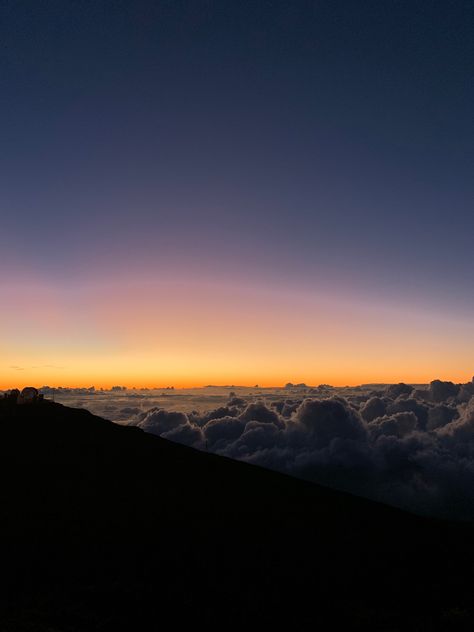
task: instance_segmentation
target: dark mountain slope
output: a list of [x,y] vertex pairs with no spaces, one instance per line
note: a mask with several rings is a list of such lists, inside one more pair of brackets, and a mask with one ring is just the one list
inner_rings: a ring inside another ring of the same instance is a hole
[[[189,449],[146,434],[135,428],[118,426],[85,412],[46,402],[30,406],[15,406],[0,400],[1,524],[1,630],[138,630],[173,629],[180,623],[228,626],[251,624],[269,627],[279,623],[299,630],[323,624],[325,631],[343,622],[347,629],[399,630],[472,629],[473,535],[472,526],[436,522],[255,467]],[[171,615],[175,624],[165,623]]]

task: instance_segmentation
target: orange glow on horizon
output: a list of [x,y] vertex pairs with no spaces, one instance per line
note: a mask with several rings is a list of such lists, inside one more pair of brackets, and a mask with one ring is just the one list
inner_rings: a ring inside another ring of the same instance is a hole
[[367,384],[392,384],[402,382],[409,384],[428,384],[435,379],[457,383],[471,382],[472,376],[458,376],[434,374],[416,379],[409,379],[396,377],[392,379],[369,379],[361,381],[347,380],[336,381],[332,380],[315,380],[301,379],[287,380],[286,382],[250,380],[246,382],[233,380],[219,382],[215,380],[200,382],[189,380],[184,380],[179,383],[171,381],[157,381],[141,382],[121,380],[110,380],[99,383],[93,383],[93,381],[85,381],[61,382],[53,382],[49,380],[17,380],[5,381],[0,384],[0,392],[15,388],[21,389],[28,386],[39,388],[43,386],[48,386],[52,388],[88,388],[94,386],[96,390],[109,390],[114,386],[120,385],[129,390],[136,389],[162,390],[172,386],[175,390],[202,389],[212,385],[218,388],[230,387],[235,388],[251,388],[257,385],[261,389],[270,389],[283,388],[288,381],[305,384],[309,387],[315,387],[321,384],[328,384],[335,387],[355,387]]
[[403,306],[386,305],[375,299],[360,301],[333,293],[299,293],[285,288],[277,289],[171,283],[102,285],[74,290],[36,283],[30,288],[13,286],[4,290],[5,308],[0,315],[0,326],[9,336],[2,340],[0,352],[0,389],[33,385],[109,388],[113,386],[190,388],[208,385],[283,386],[286,382],[314,384],[327,383],[337,386],[394,382],[427,383],[436,378],[460,382],[471,381],[473,369],[471,346],[467,342],[474,339],[474,325],[471,319]]

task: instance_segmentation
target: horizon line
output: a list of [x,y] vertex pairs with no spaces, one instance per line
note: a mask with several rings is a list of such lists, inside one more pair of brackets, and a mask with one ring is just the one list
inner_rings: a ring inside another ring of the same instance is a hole
[[294,383],[290,382],[281,385],[273,384],[215,384],[185,385],[175,385],[171,384],[154,386],[143,386],[120,384],[115,384],[111,386],[81,385],[60,385],[43,384],[40,386],[35,386],[29,383],[24,385],[5,387],[0,387],[0,392],[5,392],[17,388],[21,389],[32,386],[38,390],[47,389],[81,390],[93,392],[117,392],[133,390],[152,391],[160,390],[164,391],[179,390],[193,390],[217,388],[226,389],[269,389],[304,388],[313,389],[326,387],[327,388],[349,388],[387,386],[387,385],[404,383],[413,386],[425,386],[436,380],[444,382],[448,381],[457,384],[463,384],[474,381],[474,375],[472,379],[465,382],[458,382],[451,380],[442,380],[438,378],[426,381],[399,381],[367,382],[352,384],[347,383],[339,384],[322,383],[316,384],[310,384],[303,382]]

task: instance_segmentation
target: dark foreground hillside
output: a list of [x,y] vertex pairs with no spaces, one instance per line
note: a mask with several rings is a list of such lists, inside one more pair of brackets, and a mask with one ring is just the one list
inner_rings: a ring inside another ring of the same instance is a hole
[[473,590],[474,532],[470,525],[439,523],[248,465],[196,451],[147,434],[136,428],[118,426],[85,412],[50,403],[19,407],[0,401],[1,524],[1,554],[0,627],[1,631],[171,630],[184,623],[224,628],[247,625],[268,629],[279,624],[295,630],[317,629],[330,630],[342,623],[349,630],[471,630],[474,622],[471,594]]

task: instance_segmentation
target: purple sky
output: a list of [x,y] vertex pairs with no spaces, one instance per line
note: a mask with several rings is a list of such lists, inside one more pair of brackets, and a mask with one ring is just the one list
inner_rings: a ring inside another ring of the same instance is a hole
[[[193,297],[210,286],[277,292],[284,312],[290,313],[294,295],[349,303],[373,311],[365,329],[373,326],[389,342],[394,325],[373,310],[417,311],[421,320],[439,317],[450,325],[437,327],[430,347],[444,342],[436,363],[460,364],[456,375],[471,370],[457,348],[472,349],[473,282],[473,73],[472,2],[381,2],[81,2],[5,3],[1,10],[2,63],[0,113],[2,122],[0,263],[4,285],[48,286],[64,307],[71,292],[77,297],[89,293],[83,304],[84,320],[97,324],[96,306],[88,288],[92,282],[106,289],[117,283],[193,283]],[[16,340],[25,334],[24,306],[12,299],[11,308],[2,317]],[[70,323],[91,349],[95,338],[75,313]],[[215,310],[224,299],[221,290],[199,308]],[[415,335],[408,322],[400,319],[397,335]],[[256,305],[257,316],[267,322],[273,315]],[[459,328],[457,344],[447,344],[453,329]],[[248,299],[234,305],[237,312],[249,309]],[[134,304],[137,315],[143,312],[143,296]],[[35,305],[28,305],[28,314],[34,319]]]

